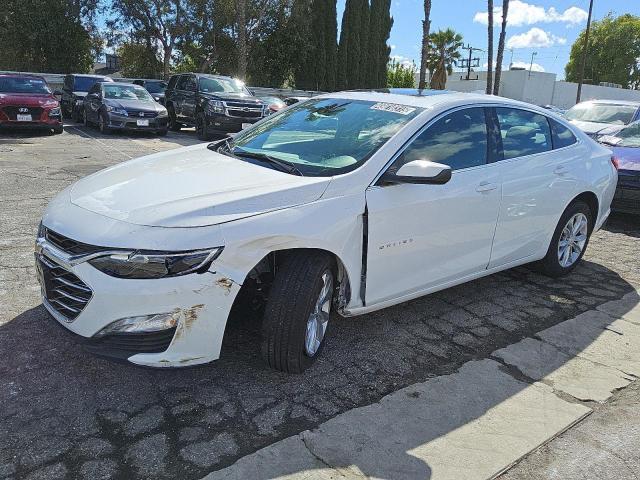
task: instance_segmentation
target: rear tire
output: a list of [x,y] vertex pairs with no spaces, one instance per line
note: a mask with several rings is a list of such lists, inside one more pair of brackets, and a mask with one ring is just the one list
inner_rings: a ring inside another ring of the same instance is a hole
[[587,204],[578,200],[569,205],[561,217],[553,236],[545,258],[533,265],[537,270],[550,277],[557,278],[567,275],[580,263],[588,245],[594,222],[591,210]]
[[166,136],[168,132],[168,129],[166,128],[162,129],[157,131],[157,135],[162,136]]
[[92,124],[88,119],[86,111],[85,112],[83,118],[84,122],[84,126],[87,127],[91,127],[92,125]]
[[112,130],[108,125],[108,119],[104,113],[100,113],[102,114],[99,114],[99,130],[102,134],[109,135],[112,131]]
[[77,107],[73,106],[72,108],[71,117],[72,121],[76,123],[80,123],[82,119],[81,118],[80,113]]
[[283,261],[279,268],[270,290],[263,320],[261,350],[263,358],[270,367],[288,373],[300,373],[309,368],[320,354],[324,346],[335,282],[334,261],[328,254],[320,252],[299,251],[290,253]]
[[53,133],[56,134],[62,134],[63,132],[63,127],[64,126],[60,125],[53,128]]
[[196,133],[199,140],[207,141],[211,140],[212,136],[209,132],[208,126],[207,125],[206,118],[203,112],[200,112],[196,118]]

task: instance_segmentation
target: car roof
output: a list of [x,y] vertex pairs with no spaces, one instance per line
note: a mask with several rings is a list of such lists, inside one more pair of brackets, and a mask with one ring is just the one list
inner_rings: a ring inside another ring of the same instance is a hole
[[21,78],[26,78],[37,79],[42,80],[46,82],[45,78],[39,75],[28,74],[14,73],[0,73],[0,77]]
[[476,103],[481,104],[498,104],[506,106],[519,107],[537,111],[549,116],[554,113],[535,105],[503,97],[476,93],[457,92],[442,90],[424,90],[420,92],[416,89],[400,89],[403,93],[399,93],[396,89],[385,89],[383,90],[363,90],[347,91],[323,94],[318,97],[331,98],[340,98],[378,102],[392,103],[429,109],[438,106],[446,105],[451,107],[468,105]]
[[107,79],[111,80],[111,78],[107,76],[100,75],[86,74],[70,74],[70,76],[77,77],[97,78],[102,79]]
[[[109,86],[140,86],[138,85],[134,84],[131,82],[117,81],[113,81],[115,82],[108,82],[109,84]],[[100,82],[101,84],[105,82]]]
[[595,104],[621,105],[630,106],[640,107],[640,101],[626,100],[622,100],[600,99],[595,99],[593,100],[589,100],[582,102],[577,105],[590,103]]

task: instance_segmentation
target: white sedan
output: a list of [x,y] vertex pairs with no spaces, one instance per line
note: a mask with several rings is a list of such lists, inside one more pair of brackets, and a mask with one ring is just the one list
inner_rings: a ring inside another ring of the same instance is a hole
[[282,111],[229,139],[151,155],[108,168],[71,185],[48,204],[36,242],[36,262],[45,307],[57,321],[86,341],[87,348],[96,354],[147,366],[174,367],[202,364],[219,358],[220,348],[232,307],[254,307],[262,316],[262,355],[271,367],[289,372],[301,372],[313,363],[322,350],[332,308],[345,317],[367,313],[506,269],[534,262],[541,271],[555,277],[568,274],[581,261],[591,234],[607,220],[618,177],[609,151],[554,113],[526,104],[490,96],[442,92],[408,95],[371,92],[347,92],[314,97]]

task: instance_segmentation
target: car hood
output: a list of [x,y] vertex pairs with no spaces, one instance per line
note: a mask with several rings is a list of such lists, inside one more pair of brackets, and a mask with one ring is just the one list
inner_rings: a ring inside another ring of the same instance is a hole
[[165,109],[155,101],[127,100],[120,99],[116,100],[110,99],[105,99],[104,102],[106,105],[110,105],[118,108],[122,108],[128,110],[148,111],[157,112]]
[[614,156],[618,159],[619,165],[619,170],[635,171],[640,172],[640,148],[632,147],[620,147],[605,145],[613,151]]
[[262,105],[264,103],[257,97],[245,94],[223,93],[224,92],[209,93],[201,92],[202,95],[212,99],[229,100],[233,100],[240,101],[248,103],[254,103],[258,105]]
[[166,227],[193,227],[219,224],[276,210],[312,202],[320,198],[330,182],[330,178],[296,176],[236,159],[208,150],[205,143],[193,146],[152,155],[116,165],[96,173],[78,182],[71,188],[70,199],[73,204],[106,217],[139,225]]
[[47,94],[36,95],[29,93],[30,94],[8,93],[0,93],[0,106],[5,105],[16,105],[32,107],[45,106],[53,106],[58,104],[57,99],[51,95]]
[[625,125],[613,125],[600,123],[572,120],[571,123],[587,134],[590,135],[609,135],[614,134],[621,130]]

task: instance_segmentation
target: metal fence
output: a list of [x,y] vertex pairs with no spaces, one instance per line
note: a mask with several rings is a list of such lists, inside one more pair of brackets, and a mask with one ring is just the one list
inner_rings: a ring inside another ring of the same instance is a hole
[[[255,96],[273,96],[281,98],[294,97],[311,97],[320,94],[324,92],[315,91],[292,89],[274,88],[254,86],[248,86],[248,88]],[[39,76],[44,78],[53,90],[62,88],[64,78],[65,74],[26,72],[0,71],[0,74],[19,74]],[[117,81],[132,81],[135,79],[111,77]],[[89,75],[93,74],[85,74]]]

